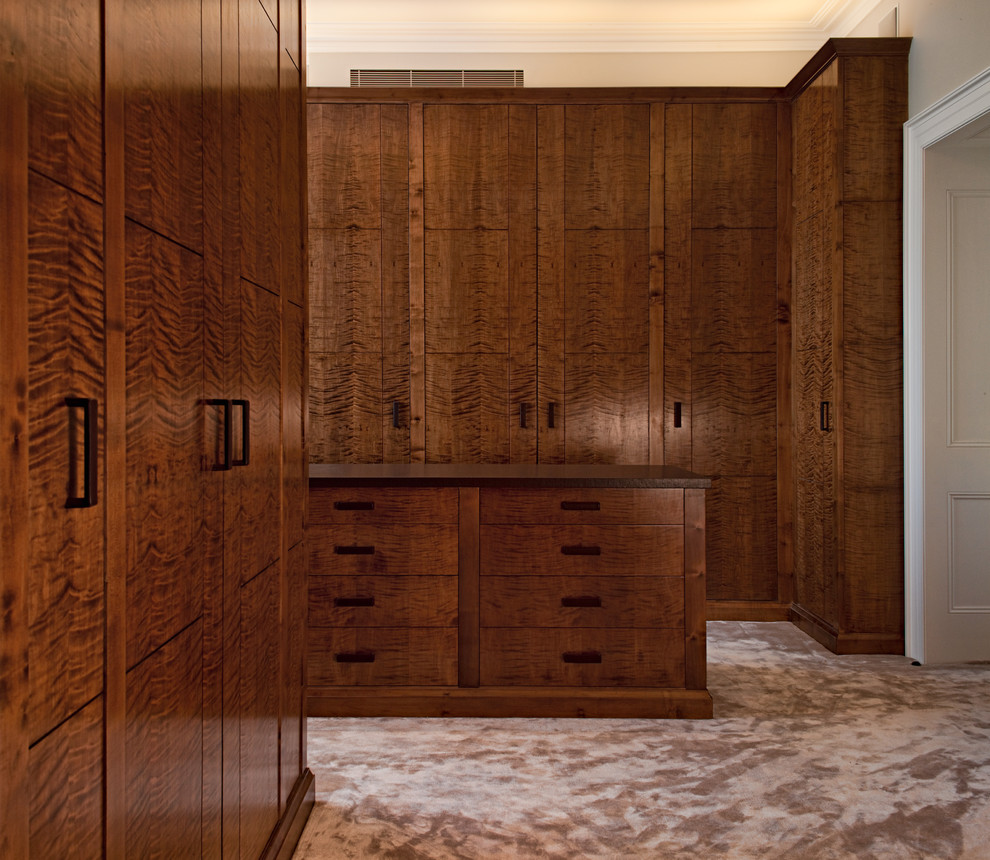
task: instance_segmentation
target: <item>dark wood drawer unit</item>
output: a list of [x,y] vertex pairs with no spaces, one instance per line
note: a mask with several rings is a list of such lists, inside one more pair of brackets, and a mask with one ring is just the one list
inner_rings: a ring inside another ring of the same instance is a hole
[[705,670],[705,491],[710,481],[675,468],[643,466],[315,466],[311,467],[308,710],[313,716],[374,715],[711,717]]

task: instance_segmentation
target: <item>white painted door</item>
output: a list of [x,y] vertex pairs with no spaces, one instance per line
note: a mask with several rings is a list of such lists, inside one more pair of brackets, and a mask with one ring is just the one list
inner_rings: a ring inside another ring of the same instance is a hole
[[990,660],[990,136],[979,135],[980,121],[925,151],[924,426],[925,486],[924,621],[925,663]]

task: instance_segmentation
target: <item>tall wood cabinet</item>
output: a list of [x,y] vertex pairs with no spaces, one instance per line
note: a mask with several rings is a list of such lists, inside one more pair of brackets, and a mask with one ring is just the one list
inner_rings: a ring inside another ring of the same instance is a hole
[[907,117],[907,44],[895,39],[879,47],[870,40],[850,40],[826,47],[796,86],[793,114],[794,252],[793,350],[794,354],[795,495],[794,546],[796,623],[838,653],[903,652],[902,282],[901,275],[902,126]]
[[303,567],[306,290],[304,272],[302,5],[268,0],[203,0],[189,4],[48,0],[3,10],[3,102],[11,120],[0,134],[4,290],[0,299],[0,384],[3,636],[0,650],[1,855],[5,857],[182,857],[247,858],[288,856],[312,802],[312,776],[306,768],[302,699],[305,576]]

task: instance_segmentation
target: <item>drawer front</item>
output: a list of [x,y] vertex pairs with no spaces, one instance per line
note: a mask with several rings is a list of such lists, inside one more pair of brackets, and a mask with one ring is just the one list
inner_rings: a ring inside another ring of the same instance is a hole
[[455,576],[458,570],[458,529],[456,524],[423,524],[388,527],[343,524],[335,526],[313,526],[307,531],[310,575],[359,575],[380,574],[403,575],[426,574],[444,576]]
[[676,630],[483,628],[481,632],[481,685],[562,686],[611,686],[684,687],[684,633]]
[[481,570],[483,575],[510,575],[515,574],[538,575],[684,575],[683,528],[672,526],[481,526]]
[[456,576],[310,576],[308,583],[309,596],[308,621],[310,627],[340,626],[345,627],[450,627],[458,625],[458,586]]
[[501,524],[554,524],[683,524],[683,489],[647,489],[579,488],[571,490],[557,489],[509,489],[493,488],[480,491],[480,515],[482,523]]
[[649,577],[602,576],[596,577],[545,576],[537,577],[514,576],[486,576],[481,581],[481,627],[580,627],[669,628],[682,630],[684,618],[684,594],[683,579],[677,576]]
[[350,524],[441,523],[456,524],[458,520],[458,493],[456,488],[428,488],[410,489],[388,488],[312,488],[309,493],[309,524]]
[[457,685],[457,628],[310,628],[307,680],[309,685],[428,686]]

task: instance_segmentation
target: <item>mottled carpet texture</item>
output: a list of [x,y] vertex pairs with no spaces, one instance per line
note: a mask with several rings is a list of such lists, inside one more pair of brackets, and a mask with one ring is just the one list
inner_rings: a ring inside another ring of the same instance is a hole
[[990,666],[912,667],[907,657],[836,657],[788,623],[709,623],[709,685],[716,707],[711,721],[500,719],[312,719],[309,723],[309,758],[316,777],[317,803],[294,856],[298,860],[333,858],[785,858],[990,858]]

